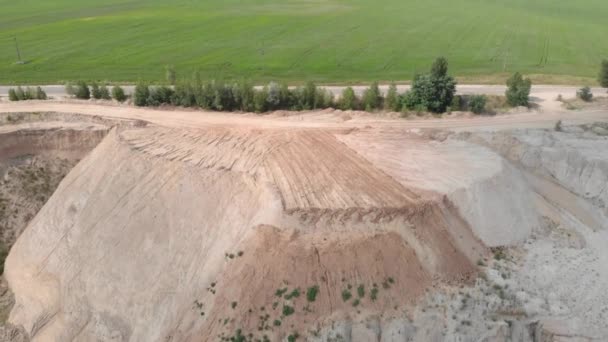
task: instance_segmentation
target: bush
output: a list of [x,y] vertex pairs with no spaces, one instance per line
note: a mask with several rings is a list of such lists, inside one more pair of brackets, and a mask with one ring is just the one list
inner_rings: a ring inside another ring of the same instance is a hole
[[430,74],[419,75],[415,76],[411,90],[404,99],[404,105],[409,109],[413,109],[419,111],[423,109],[438,113],[443,113],[452,102],[456,89],[456,82],[452,77],[447,74],[448,68],[448,63],[445,58],[441,57],[434,62]]
[[76,98],[81,99],[90,99],[90,91],[88,86],[84,81],[79,81],[75,90],[75,94]]
[[36,89],[35,89],[31,87],[27,87],[26,89],[25,96],[25,100],[28,100],[37,99],[37,94]]
[[532,84],[530,79],[524,79],[520,73],[515,73],[512,77],[507,80],[507,89],[505,94],[509,105],[514,107],[519,106],[529,106],[529,96]]
[[461,111],[462,109],[462,97],[459,95],[455,95],[452,100],[450,107],[452,111]]
[[18,86],[15,92],[16,97],[18,101],[21,101],[26,99],[26,95],[22,88],[19,86]]
[[126,101],[127,97],[122,87],[118,86],[114,86],[112,89],[112,96],[116,101],[121,102],[122,102]]
[[99,90],[100,92],[100,98],[104,100],[111,100],[111,98],[109,90],[106,85],[102,85]]
[[314,302],[319,292],[319,286],[317,285],[310,287],[307,290],[306,295],[308,302]]
[[562,131],[562,121],[560,120],[558,120],[555,125],[554,128],[555,131],[560,132]]
[[601,86],[601,87],[608,88],[608,58],[607,60],[603,60],[601,66],[599,77],[599,82]]
[[577,91],[577,97],[586,102],[588,102],[592,101],[593,97],[590,87],[586,86]]
[[4,271],[4,264],[7,257],[9,253],[9,248],[2,243],[0,241],[0,275],[3,275]]
[[346,87],[342,92],[341,98],[340,101],[340,105],[341,109],[346,110],[355,110],[357,107],[357,97],[352,87]]
[[154,88],[150,90],[150,96],[148,99],[149,103],[147,104],[157,106],[163,104],[168,104],[172,103],[172,99],[174,95],[174,92],[172,88],[165,86],[159,86],[161,87]]
[[133,100],[134,104],[137,106],[147,106],[148,104],[148,99],[150,96],[150,90],[148,85],[142,82],[139,82],[136,86],[134,91]]
[[10,102],[11,101],[19,101],[19,99],[15,90],[16,89],[10,88],[8,93]]
[[237,108],[243,111],[247,112],[255,110],[254,101],[255,92],[254,88],[252,84],[246,81],[238,82],[233,86],[233,92]]
[[365,110],[370,112],[379,108],[381,108],[382,101],[382,97],[379,88],[378,84],[379,83],[375,82],[370,85],[370,87],[364,91],[362,98],[362,105]]
[[101,92],[99,86],[95,81],[91,86],[91,96],[95,99],[101,99]]
[[47,100],[47,95],[42,88],[38,86],[36,89],[36,99],[41,100]]
[[72,96],[76,95],[76,90],[74,86],[69,81],[65,86],[65,91],[68,95]]
[[395,112],[400,110],[399,95],[397,91],[397,87],[394,83],[390,83],[392,84],[390,85],[385,99],[384,104],[385,109],[391,111],[395,111]]
[[267,105],[268,91],[265,87],[264,89],[257,91],[254,92],[254,96],[253,100],[254,104],[254,111],[258,113],[261,113],[267,111]]
[[483,95],[472,95],[469,101],[469,106],[472,112],[476,114],[480,114],[484,112],[487,101],[487,97]]

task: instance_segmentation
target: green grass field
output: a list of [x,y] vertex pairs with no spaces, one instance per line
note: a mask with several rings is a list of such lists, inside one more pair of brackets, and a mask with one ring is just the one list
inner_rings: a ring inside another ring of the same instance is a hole
[[[350,0],[106,0],[93,2],[69,0],[0,0],[0,83],[54,83],[74,79],[130,82],[140,80],[163,81],[165,64],[173,64],[182,76],[198,69],[205,78],[247,78],[254,81],[281,80],[295,83],[310,80],[326,83],[354,83],[370,81],[408,80],[417,72],[426,70],[436,56],[443,55],[449,59],[452,73],[470,82],[501,82],[506,74],[515,71],[539,75],[537,79],[551,83],[577,82],[596,78],[601,58],[608,58],[608,0]],[[17,35],[26,65],[17,65],[13,38]]]

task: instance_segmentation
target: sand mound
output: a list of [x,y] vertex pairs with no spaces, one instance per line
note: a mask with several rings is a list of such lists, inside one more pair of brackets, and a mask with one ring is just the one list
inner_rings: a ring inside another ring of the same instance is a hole
[[[17,300],[10,318],[11,323],[22,324],[35,340],[204,340],[241,334],[278,339],[297,332],[302,335],[355,313],[381,314],[411,305],[426,289],[440,284],[470,282],[475,273],[475,264],[485,250],[449,200],[433,191],[409,188],[336,139],[336,132],[303,130],[258,131],[225,129],[210,131],[190,131],[150,128],[112,131],[95,150],[70,172],[47,204],[16,243],[7,261],[7,277]],[[313,287],[319,290],[313,301],[306,295]]]

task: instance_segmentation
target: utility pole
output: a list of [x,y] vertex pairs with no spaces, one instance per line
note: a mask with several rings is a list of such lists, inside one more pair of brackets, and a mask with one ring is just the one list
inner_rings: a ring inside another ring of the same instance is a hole
[[22,61],[20,52],[18,44],[17,38],[18,37],[14,36],[14,40],[16,48],[16,50],[18,58],[17,64],[23,64],[23,61]]

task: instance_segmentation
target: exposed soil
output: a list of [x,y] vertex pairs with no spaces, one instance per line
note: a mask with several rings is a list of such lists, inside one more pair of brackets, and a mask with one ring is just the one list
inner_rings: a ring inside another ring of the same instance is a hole
[[[608,307],[605,246],[608,242],[607,136],[601,135],[608,113],[602,110],[570,114],[529,112],[488,118],[402,119],[352,112],[277,113],[266,116],[159,110],[95,105],[33,102],[27,104],[0,104],[0,109],[44,108],[82,113],[82,117],[48,113],[40,121],[28,114],[0,128],[11,140],[0,140],[0,151],[12,159],[10,181],[4,192],[42,206],[15,243],[6,262],[6,277],[16,299],[8,321],[34,341],[110,340],[117,341],[284,340],[290,339],[364,341],[555,341],[567,337],[601,341],[608,336],[605,324]],[[117,126],[107,133],[107,119],[150,121]],[[61,162],[75,153],[83,159],[75,165]],[[46,194],[47,184],[52,198],[30,199],[27,194]],[[562,131],[552,130],[557,118],[565,120]],[[20,165],[14,158],[39,153]],[[71,169],[53,192],[61,173]]]

